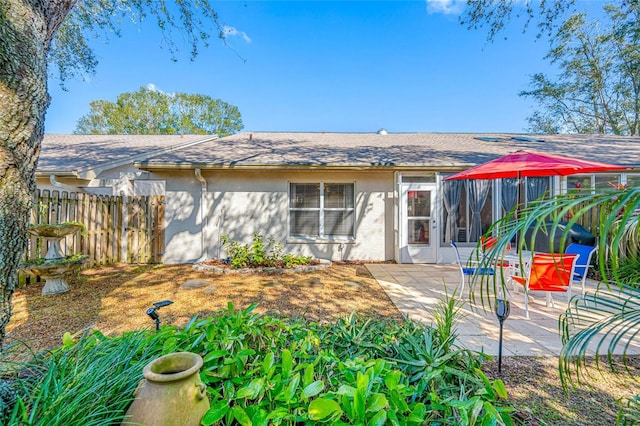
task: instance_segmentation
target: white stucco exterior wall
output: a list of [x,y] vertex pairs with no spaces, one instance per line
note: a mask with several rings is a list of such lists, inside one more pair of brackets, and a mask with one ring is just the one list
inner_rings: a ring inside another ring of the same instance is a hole
[[[392,172],[246,171],[232,170],[202,171],[202,176],[206,181],[206,192],[202,193],[202,183],[197,179],[193,169],[168,173],[154,173],[154,178],[166,180],[165,229],[165,263],[189,263],[212,258],[226,257],[226,252],[221,246],[221,236],[225,235],[234,240],[250,243],[254,233],[260,233],[265,239],[272,238],[283,245],[285,252],[334,260],[393,260],[393,176]],[[288,199],[289,183],[317,183],[322,182],[355,183],[355,217],[356,223],[355,238],[350,241],[307,240],[303,241],[288,238]]]

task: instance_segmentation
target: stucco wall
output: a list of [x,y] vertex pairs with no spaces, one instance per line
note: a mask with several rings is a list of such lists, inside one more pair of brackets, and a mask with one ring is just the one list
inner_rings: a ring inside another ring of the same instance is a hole
[[[154,173],[154,179],[166,179],[166,195],[165,216],[166,222],[164,263],[194,262],[202,259],[226,257],[226,252],[221,246],[221,234],[243,242],[250,242],[254,233],[260,233],[266,238],[273,238],[285,246],[285,252],[307,255],[325,259],[376,260],[393,259],[393,172],[310,172],[256,171],[203,171],[202,175],[206,182],[206,191],[202,193],[202,184],[191,170],[168,173]],[[319,182],[355,183],[356,210],[356,228],[354,241],[291,241],[287,237],[288,203],[288,183]]]

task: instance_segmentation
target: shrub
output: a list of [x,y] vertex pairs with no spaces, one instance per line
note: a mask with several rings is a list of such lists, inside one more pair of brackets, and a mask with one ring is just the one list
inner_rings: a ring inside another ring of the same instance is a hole
[[231,240],[225,235],[222,236],[223,247],[227,250],[230,264],[233,268],[242,268],[247,267],[251,268],[264,267],[289,267],[309,264],[312,258],[307,256],[298,256],[291,254],[282,254],[283,249],[281,244],[275,242],[274,238],[269,238],[265,241],[264,237],[260,233],[255,233],[251,244],[243,244],[235,240]]

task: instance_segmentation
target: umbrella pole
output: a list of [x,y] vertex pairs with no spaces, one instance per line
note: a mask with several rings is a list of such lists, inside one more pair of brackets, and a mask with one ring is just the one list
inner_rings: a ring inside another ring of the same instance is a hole
[[[519,215],[521,207],[520,196],[521,198],[521,185],[523,185],[521,173],[518,169],[517,174],[517,180],[516,184],[517,184],[516,207],[514,213],[514,220],[517,222],[519,218]],[[520,232],[516,232],[515,239],[515,246],[517,251],[520,252],[519,248],[520,238],[521,237]]]

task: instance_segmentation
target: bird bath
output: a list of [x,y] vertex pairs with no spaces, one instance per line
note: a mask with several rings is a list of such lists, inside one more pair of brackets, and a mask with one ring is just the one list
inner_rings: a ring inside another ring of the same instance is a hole
[[29,233],[44,240],[47,245],[47,252],[44,258],[37,259],[32,261],[25,262],[21,265],[23,270],[42,277],[46,282],[42,290],[42,295],[54,295],[63,293],[69,290],[68,284],[66,280],[66,275],[82,266],[87,260],[89,256],[65,256],[62,252],[59,242],[67,236],[75,234],[83,229],[83,225],[72,223],[64,223],[62,224],[44,224],[34,225],[29,227]]

